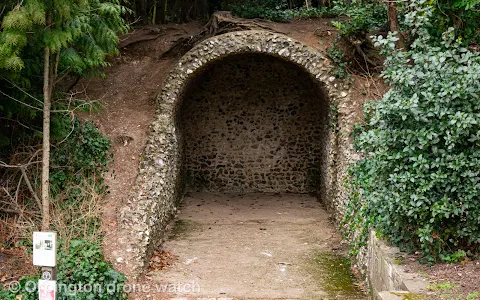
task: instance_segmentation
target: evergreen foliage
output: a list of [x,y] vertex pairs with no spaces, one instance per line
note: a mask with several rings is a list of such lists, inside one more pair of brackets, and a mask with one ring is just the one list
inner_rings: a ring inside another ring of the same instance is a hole
[[[18,6],[4,17],[2,23],[2,31],[0,35],[0,68],[10,70],[19,71],[26,65],[22,55],[48,46],[54,53],[60,52],[60,67],[59,72],[68,71],[81,74],[96,67],[106,65],[105,56],[117,53],[118,38],[115,33],[126,32],[127,28],[122,18],[125,9],[115,0],[108,1],[90,0],[81,0],[77,1],[71,0],[25,0]],[[46,15],[51,13],[52,23],[47,25]]]
[[[56,73],[60,79],[67,75],[83,75],[93,72],[98,72],[98,67],[107,66],[106,57],[117,53],[118,38],[116,33],[125,32],[128,28],[121,15],[127,11],[114,0],[109,1],[91,0],[24,0],[3,16],[0,37],[0,114],[3,120],[0,125],[3,129],[0,134],[0,156],[11,150],[20,141],[33,136],[40,137],[43,104],[42,100],[42,85],[43,71],[43,53],[45,47],[49,47],[54,56],[58,56],[58,69]],[[53,138],[62,139],[72,124],[68,115],[56,113],[52,117]],[[56,94],[53,110],[62,110],[66,108],[62,100],[62,95]],[[47,17],[52,20],[47,26]],[[12,134],[15,138],[11,139]]]
[[467,45],[471,43],[480,43],[480,29],[477,24],[480,20],[480,0],[436,0],[432,2],[432,12],[431,25],[429,26],[431,35],[441,40],[442,33],[448,30],[449,27],[454,28],[456,36],[459,37],[463,45]]
[[344,225],[350,229],[350,235],[355,236],[354,232],[363,231],[357,238],[357,246],[363,246],[368,225],[373,226],[392,243],[408,251],[421,250],[424,260],[431,262],[441,259],[448,262],[459,251],[466,253],[480,250],[480,136],[480,54],[463,47],[453,27],[442,34],[441,43],[431,33],[431,20],[436,10],[425,0],[414,0],[411,6],[412,12],[407,15],[407,21],[411,23],[413,33],[417,38],[412,45],[410,51],[400,51],[395,49],[396,36],[390,33],[387,38],[376,37],[376,45],[382,47],[386,56],[385,69],[382,75],[392,87],[378,103],[369,103],[366,107],[366,119],[360,135],[356,137],[356,148],[365,155],[351,171],[352,196]]

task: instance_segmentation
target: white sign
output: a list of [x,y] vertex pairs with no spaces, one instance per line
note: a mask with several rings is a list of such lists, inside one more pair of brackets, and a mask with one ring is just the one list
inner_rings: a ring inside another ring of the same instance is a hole
[[56,295],[56,281],[46,280],[39,280],[38,283],[39,296],[39,300],[55,300]]
[[56,266],[56,233],[52,232],[33,232],[33,265],[39,266],[54,267]]

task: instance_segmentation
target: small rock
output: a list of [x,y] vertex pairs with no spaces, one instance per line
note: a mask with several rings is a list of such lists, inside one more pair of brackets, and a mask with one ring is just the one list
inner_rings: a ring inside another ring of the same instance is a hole
[[125,260],[121,257],[119,257],[115,260],[119,263],[123,263],[124,261]]

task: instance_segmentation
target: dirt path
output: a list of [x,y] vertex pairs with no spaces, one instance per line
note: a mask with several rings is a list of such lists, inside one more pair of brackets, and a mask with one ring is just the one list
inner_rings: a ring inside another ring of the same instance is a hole
[[[223,194],[191,193],[186,196],[180,213],[170,233],[170,237],[163,250],[177,257],[175,264],[164,270],[152,270],[147,276],[150,280],[150,284],[157,284],[172,292],[169,296],[152,293],[137,294],[135,299],[180,299],[188,294],[188,299],[206,298],[266,299],[367,299],[353,283],[348,267],[342,270],[343,257],[338,256],[341,238],[335,227],[329,220],[329,215],[315,198],[307,195],[280,194]],[[333,263],[338,270],[332,270]],[[180,293],[173,293],[173,287]],[[339,258],[341,262],[332,261]]]

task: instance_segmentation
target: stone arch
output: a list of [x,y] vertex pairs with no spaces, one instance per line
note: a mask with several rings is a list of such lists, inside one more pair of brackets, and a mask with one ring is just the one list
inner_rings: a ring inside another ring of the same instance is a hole
[[[330,75],[331,63],[316,50],[282,34],[265,31],[240,31],[213,37],[198,44],[180,59],[166,80],[157,100],[158,107],[155,120],[151,126],[151,132],[140,163],[139,174],[137,178],[137,187],[133,193],[128,205],[122,210],[121,219],[123,227],[128,233],[133,255],[132,265],[135,274],[141,273],[155,246],[162,240],[164,230],[183,194],[184,178],[182,171],[182,133],[179,129],[177,117],[186,89],[195,77],[208,66],[229,56],[248,53],[271,56],[296,65],[321,85],[329,105],[338,105],[342,98],[346,98],[348,87],[346,83],[340,82]],[[336,134],[330,134],[325,137],[326,156],[323,179],[324,184],[323,197],[334,197],[336,177],[334,163],[336,152]]]
[[323,83],[328,94],[330,101],[334,104],[338,99],[348,96],[345,90],[349,88],[340,85],[330,73],[332,67],[330,61],[314,49],[285,35],[264,31],[251,30],[229,33],[210,38],[196,46],[183,56],[166,80],[162,91],[157,100],[158,101],[160,113],[165,113],[173,116],[175,111],[181,101],[182,93],[191,78],[195,76],[196,72],[210,63],[221,59],[229,55],[244,53],[260,53],[275,56],[297,65],[304,69],[308,73],[318,80]]

